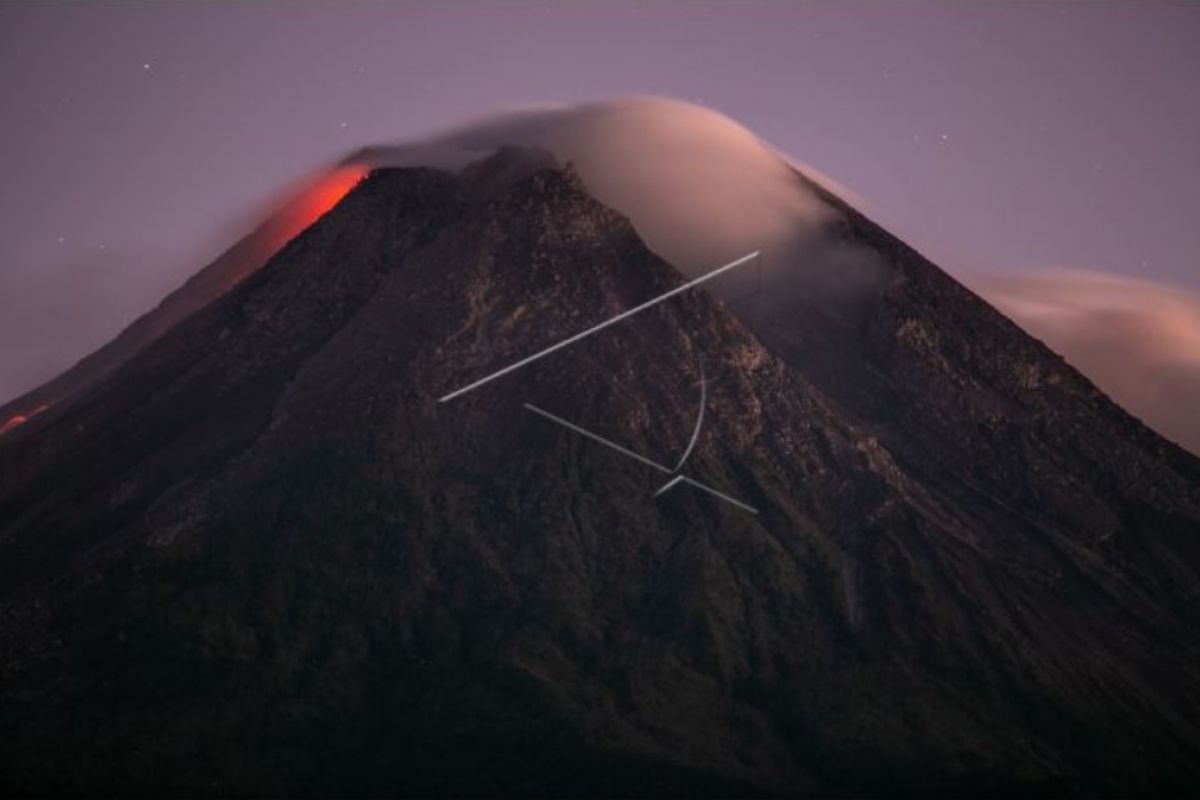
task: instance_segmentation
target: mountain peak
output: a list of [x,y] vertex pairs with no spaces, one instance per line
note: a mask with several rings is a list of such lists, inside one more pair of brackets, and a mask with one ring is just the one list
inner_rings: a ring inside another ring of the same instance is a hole
[[[1200,678],[1184,666],[1200,659],[1194,603],[1200,592],[1200,463],[1126,415],[1069,366],[913,250],[776,160],[743,151],[778,187],[723,228],[698,232],[705,253],[738,244],[739,269],[696,285],[733,258],[690,264],[660,253],[647,231],[720,203],[730,163],[684,175],[654,147],[619,162],[654,167],[638,186],[693,187],[670,214],[629,215],[598,200],[594,164],[528,141],[509,148],[482,147],[455,170],[370,163],[340,200],[250,273],[0,442],[0,784],[14,793],[55,790],[382,794],[715,795],[1056,792],[1144,794],[1184,790],[1197,782]],[[573,132],[569,117],[538,129],[553,143]]]

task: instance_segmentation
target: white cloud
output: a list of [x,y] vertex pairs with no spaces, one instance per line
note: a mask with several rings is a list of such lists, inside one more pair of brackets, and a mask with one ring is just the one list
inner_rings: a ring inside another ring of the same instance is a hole
[[1117,402],[1161,434],[1200,455],[1200,294],[1164,284],[1079,270],[1053,269],[1039,272],[975,279],[973,288],[997,308],[1064,357]]

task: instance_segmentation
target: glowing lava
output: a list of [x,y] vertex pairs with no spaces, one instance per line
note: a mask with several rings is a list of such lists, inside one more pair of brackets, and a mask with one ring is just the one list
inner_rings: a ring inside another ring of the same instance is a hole
[[366,176],[368,169],[361,165],[346,165],[334,169],[304,189],[294,198],[285,204],[272,221],[270,238],[273,249],[277,250],[315,222],[337,204]]
[[289,242],[338,204],[371,170],[363,164],[350,164],[337,167],[303,187],[280,207],[238,247],[233,260],[222,269],[222,292],[227,291],[246,277],[256,271]]
[[49,408],[49,404],[41,404],[25,414],[19,414],[15,415],[2,425],[0,425],[0,435],[7,433],[18,426],[23,424],[33,417]]

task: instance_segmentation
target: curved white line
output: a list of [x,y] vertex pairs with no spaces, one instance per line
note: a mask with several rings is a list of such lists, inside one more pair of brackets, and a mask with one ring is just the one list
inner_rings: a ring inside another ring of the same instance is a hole
[[700,375],[700,380],[701,396],[698,416],[689,442],[683,454],[675,466],[673,471],[678,472],[682,467],[690,455],[698,440],[703,422],[706,404],[706,381],[704,372],[702,359],[698,358],[698,363]]

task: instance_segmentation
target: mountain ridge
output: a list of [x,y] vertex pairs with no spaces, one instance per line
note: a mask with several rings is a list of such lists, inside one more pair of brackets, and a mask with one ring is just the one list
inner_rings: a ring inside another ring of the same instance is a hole
[[[645,246],[628,220],[593,200],[569,171],[516,169],[501,189],[433,169],[377,170],[255,274],[162,337],[76,401],[0,442],[0,580],[4,783],[17,791],[164,789],[185,793],[694,794],[1136,792],[1186,787],[1196,778],[1196,627],[1200,462],[1122,413],[1066,364],[904,245],[847,208],[810,253],[868,267],[867,280],[829,287],[774,270],[759,295],[734,301],[692,291],[473,394],[439,405],[442,393],[682,283],[685,277]],[[652,458],[678,453],[695,420],[697,355],[708,378],[708,416],[686,472],[755,506],[756,516],[682,486],[656,499],[654,472],[523,410],[532,401]]]

